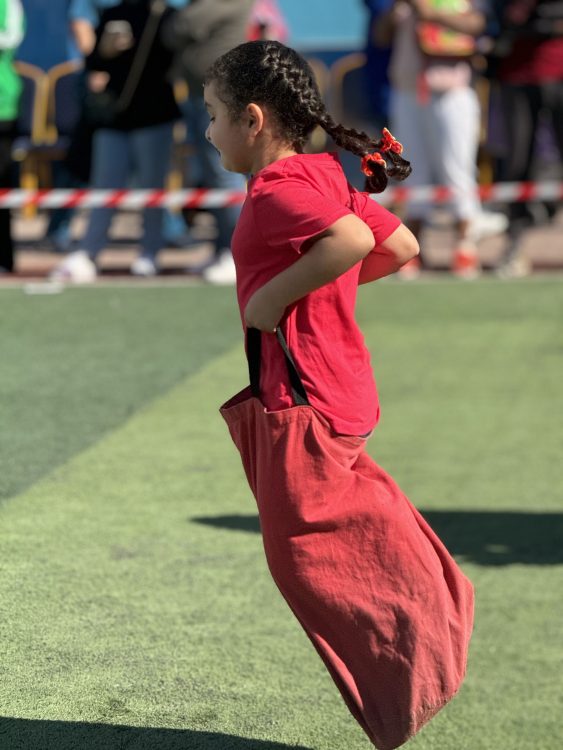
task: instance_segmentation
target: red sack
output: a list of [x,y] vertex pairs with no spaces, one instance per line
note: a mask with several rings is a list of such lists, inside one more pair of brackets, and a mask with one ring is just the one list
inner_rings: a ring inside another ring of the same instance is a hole
[[257,502],[267,562],[275,582],[320,655],[349,708],[375,746],[381,750],[392,750],[410,738],[455,695],[463,681],[473,620],[473,588],[436,535],[390,477],[366,454],[364,438],[335,435],[326,420],[308,404],[306,395],[279,327],[278,336],[285,352],[296,405],[280,411],[267,412],[259,400],[260,332],[253,329],[246,332],[251,385],[220,407],[240,457]]

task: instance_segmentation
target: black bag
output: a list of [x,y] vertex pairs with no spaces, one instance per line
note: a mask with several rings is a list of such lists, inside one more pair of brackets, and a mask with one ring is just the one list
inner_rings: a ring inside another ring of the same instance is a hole
[[115,123],[118,115],[122,109],[118,108],[119,98],[114,92],[105,90],[106,91],[96,92],[87,90],[83,102],[83,115],[88,124],[95,128],[111,128]]

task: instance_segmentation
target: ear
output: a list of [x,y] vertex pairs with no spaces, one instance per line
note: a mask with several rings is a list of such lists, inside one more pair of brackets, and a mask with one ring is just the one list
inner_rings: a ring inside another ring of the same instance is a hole
[[249,103],[246,108],[246,113],[248,125],[251,135],[256,136],[263,130],[265,118],[264,110],[258,105],[254,103]]

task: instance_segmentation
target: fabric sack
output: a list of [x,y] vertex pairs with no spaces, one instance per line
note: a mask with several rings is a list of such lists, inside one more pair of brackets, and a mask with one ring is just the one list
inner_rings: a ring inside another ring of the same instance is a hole
[[365,451],[365,438],[336,435],[322,415],[310,406],[280,327],[277,335],[288,365],[295,406],[279,411],[266,411],[260,400],[260,332],[250,328],[246,334],[251,385],[226,402],[220,410],[242,459],[243,467],[257,502],[266,558],[274,581],[319,654],[351,712],[375,746],[381,750],[392,750],[407,741],[457,693],[464,677],[473,620],[473,588],[437,536],[392,479]]

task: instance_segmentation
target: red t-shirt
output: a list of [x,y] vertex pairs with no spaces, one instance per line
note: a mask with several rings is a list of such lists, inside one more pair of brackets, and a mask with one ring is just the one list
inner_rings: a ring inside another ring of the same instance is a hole
[[[381,244],[400,224],[400,220],[367,196],[349,185],[336,155],[323,153],[296,155],[276,162],[263,169],[250,180],[247,195],[232,241],[232,249],[237,271],[237,293],[241,315],[254,292],[298,259],[304,242],[325,230],[342,217],[354,212],[370,226],[374,235],[374,245]],[[360,267],[360,262],[337,279],[289,306],[281,325],[311,404],[328,420],[336,433],[362,435],[373,429],[379,418],[379,404],[369,356],[363,337],[355,321],[354,312]],[[283,352],[274,334],[264,334],[262,340],[261,397],[268,410],[279,410],[292,405],[291,391]]]

